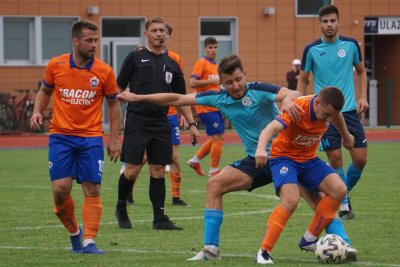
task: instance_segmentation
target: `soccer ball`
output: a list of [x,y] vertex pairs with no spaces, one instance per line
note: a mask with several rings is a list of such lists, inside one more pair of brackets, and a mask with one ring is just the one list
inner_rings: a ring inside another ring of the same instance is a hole
[[334,263],[338,264],[341,263],[346,262],[346,257],[348,252],[346,244],[340,236],[333,234],[327,234],[318,240],[317,243],[315,253],[317,257],[319,262],[324,263]]

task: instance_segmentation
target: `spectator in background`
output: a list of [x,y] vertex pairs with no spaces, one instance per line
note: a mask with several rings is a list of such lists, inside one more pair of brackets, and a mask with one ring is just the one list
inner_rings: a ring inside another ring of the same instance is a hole
[[292,68],[288,73],[287,71],[286,79],[288,83],[288,89],[295,90],[297,89],[298,77],[299,77],[301,62],[299,59],[294,59],[292,62]]

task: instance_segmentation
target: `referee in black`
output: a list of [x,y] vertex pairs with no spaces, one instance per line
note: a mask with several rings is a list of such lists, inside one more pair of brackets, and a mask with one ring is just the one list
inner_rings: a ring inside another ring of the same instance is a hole
[[[126,163],[125,171],[120,176],[118,186],[118,200],[115,213],[120,227],[131,229],[132,225],[127,212],[126,200],[133,183],[140,171],[145,151],[146,150],[150,173],[150,181],[149,196],[152,203],[154,216],[153,223],[153,230],[182,230],[183,228],[175,225],[164,212],[166,190],[165,185],[165,165],[172,163],[172,153],[171,128],[166,115],[169,108],[147,103],[128,103],[127,109],[123,144],[122,146],[121,161]],[[186,94],[185,80],[178,64],[164,52],[164,44],[167,32],[166,27],[167,22],[162,17],[151,17],[146,21],[144,34],[147,40],[146,48],[129,53],[124,61],[117,79],[117,83],[120,91],[124,91],[129,85],[129,91],[138,94],[150,94],[171,92],[175,93]],[[192,144],[196,143],[199,135],[196,124],[193,118],[190,107],[183,107],[179,110],[189,123]]]

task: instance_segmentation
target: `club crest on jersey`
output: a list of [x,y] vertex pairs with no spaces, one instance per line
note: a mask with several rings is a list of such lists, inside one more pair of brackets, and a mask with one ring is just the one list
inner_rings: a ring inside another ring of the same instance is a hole
[[288,167],[284,166],[280,169],[280,175],[285,176],[288,172]]
[[92,77],[90,80],[90,84],[92,88],[94,88],[98,85],[99,81],[100,80],[96,77]]
[[346,55],[346,51],[342,48],[338,50],[338,53],[337,53],[340,58],[344,58]]
[[250,106],[252,103],[252,101],[250,97],[246,96],[242,98],[242,102],[243,106]]
[[165,73],[165,81],[168,85],[169,84],[172,82],[173,74],[171,72],[167,71]]

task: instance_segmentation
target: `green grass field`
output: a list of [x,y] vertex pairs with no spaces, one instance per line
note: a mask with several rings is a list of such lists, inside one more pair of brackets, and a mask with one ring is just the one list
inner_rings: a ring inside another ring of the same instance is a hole
[[[205,262],[185,262],[202,248],[203,228],[203,214],[206,178],[195,175],[184,163],[194,152],[195,148],[182,145],[180,152],[184,175],[182,197],[191,207],[172,207],[169,189],[169,179],[167,179],[167,190],[166,213],[179,225],[184,227],[184,231],[155,231],[151,229],[152,209],[148,196],[148,172],[146,167],[139,178],[134,193],[135,205],[129,207],[130,216],[134,226],[134,230],[125,230],[119,229],[114,216],[120,163],[114,164],[107,160],[102,188],[103,210],[102,222],[97,241],[98,246],[106,251],[107,255],[73,255],[69,253],[69,240],[68,235],[52,211],[52,197],[47,168],[47,149],[19,150],[0,150],[0,266],[196,266],[255,266],[253,259],[258,250],[265,228],[265,222],[270,212],[278,202],[271,185],[260,188],[251,193],[245,192],[230,193],[224,197],[224,222],[222,226],[220,243],[222,260]],[[351,195],[356,217],[353,221],[345,221],[345,226],[352,241],[359,253],[359,262],[353,264],[359,266],[400,266],[400,182],[397,164],[400,162],[400,142],[395,143],[373,143],[369,145],[369,160],[362,179]],[[296,245],[308,225],[313,213],[303,201],[287,225],[273,252],[274,262],[280,266],[319,266],[313,253],[301,252]],[[244,156],[242,146],[226,145],[224,149],[221,167]],[[77,215],[81,223],[82,190],[78,184],[74,184],[73,194],[76,205]],[[208,159],[202,163],[204,168],[208,172]]]

